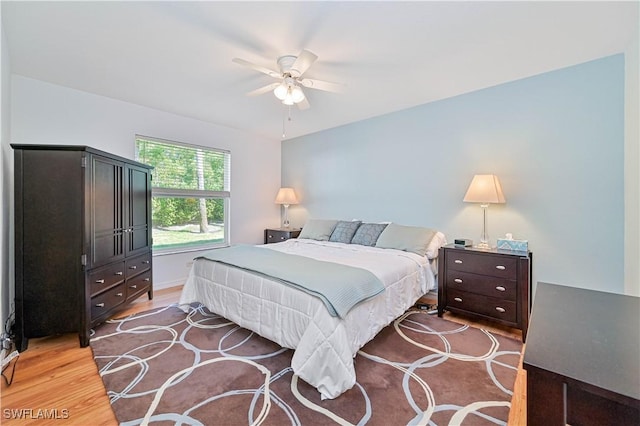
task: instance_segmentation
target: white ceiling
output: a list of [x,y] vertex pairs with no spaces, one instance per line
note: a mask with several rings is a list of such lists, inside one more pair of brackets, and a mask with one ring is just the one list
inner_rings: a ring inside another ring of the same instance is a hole
[[294,108],[286,137],[291,138],[625,51],[638,30],[638,2],[254,2],[15,2],[2,0],[3,30],[9,44],[12,73],[247,131],[274,139],[280,139],[285,108],[271,93],[249,98],[245,93],[275,81],[270,77],[231,62],[235,56],[275,70],[277,57],[309,49],[320,57],[304,76],[346,84],[341,95],[305,89],[311,108],[302,112]]

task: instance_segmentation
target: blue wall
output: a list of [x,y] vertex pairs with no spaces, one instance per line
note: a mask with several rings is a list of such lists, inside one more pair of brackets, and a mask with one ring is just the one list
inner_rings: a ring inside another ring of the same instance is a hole
[[462,198],[474,174],[493,173],[500,177],[507,204],[490,206],[488,231],[492,241],[510,231],[518,239],[527,239],[533,255],[533,279],[623,294],[624,144],[624,56],[620,54],[328,130],[282,142],[282,184],[296,189],[302,203],[289,209],[293,225],[302,226],[307,218],[362,219],[432,227],[443,231],[450,242],[457,237],[479,240],[483,216],[479,206],[463,202]]

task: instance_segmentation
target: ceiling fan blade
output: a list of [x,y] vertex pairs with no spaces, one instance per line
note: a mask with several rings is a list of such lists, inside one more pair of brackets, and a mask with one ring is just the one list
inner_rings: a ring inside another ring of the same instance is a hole
[[307,88],[337,93],[341,93],[344,87],[342,84],[312,79],[301,79],[297,81],[303,86]]
[[302,101],[296,104],[300,110],[305,110],[310,108],[310,105],[307,98],[305,97]]
[[318,56],[311,52],[305,49],[299,55],[291,67],[290,71],[291,75],[295,77],[299,77],[306,72],[311,65],[318,59]]
[[246,66],[253,69],[268,75],[274,78],[280,78],[283,76],[279,72],[275,71],[269,69],[239,58],[233,58],[231,61],[240,65]]
[[263,87],[259,88],[247,93],[247,96],[255,96],[263,94],[273,90],[281,84],[276,82]]

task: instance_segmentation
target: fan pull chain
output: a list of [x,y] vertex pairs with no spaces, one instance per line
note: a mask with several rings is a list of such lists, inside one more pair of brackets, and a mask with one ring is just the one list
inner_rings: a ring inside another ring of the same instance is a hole
[[286,124],[285,117],[285,110],[283,110],[282,125],[282,138],[285,138],[286,136],[286,131],[285,122]]
[[[287,106],[287,107],[283,112],[282,131],[282,137],[285,138],[286,136],[286,121],[290,121],[292,121],[291,114],[291,106]],[[287,116],[286,120],[285,119],[285,113]]]

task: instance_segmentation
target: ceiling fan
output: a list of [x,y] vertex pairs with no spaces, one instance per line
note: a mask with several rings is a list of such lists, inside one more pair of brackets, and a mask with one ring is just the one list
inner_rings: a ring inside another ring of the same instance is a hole
[[339,93],[342,87],[341,84],[301,77],[319,57],[305,48],[298,56],[288,55],[278,57],[277,62],[279,71],[275,71],[255,64],[240,58],[234,58],[232,62],[248,67],[280,80],[247,93],[247,95],[252,96],[260,95],[273,90],[274,95],[285,105],[291,106],[295,104],[302,110],[306,109],[310,107],[309,103],[301,87]]

